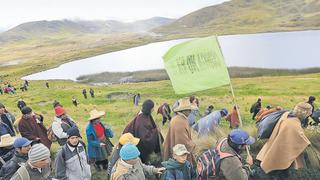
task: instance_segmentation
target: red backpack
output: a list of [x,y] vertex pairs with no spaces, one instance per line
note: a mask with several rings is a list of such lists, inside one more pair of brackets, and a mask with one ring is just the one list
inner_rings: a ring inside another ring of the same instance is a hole
[[206,151],[197,158],[197,168],[198,180],[219,180],[220,178],[220,168],[221,160],[225,158],[234,156],[233,154],[221,152],[221,147],[222,143],[226,141],[228,139],[226,138],[221,141],[220,142],[215,149],[210,149]]

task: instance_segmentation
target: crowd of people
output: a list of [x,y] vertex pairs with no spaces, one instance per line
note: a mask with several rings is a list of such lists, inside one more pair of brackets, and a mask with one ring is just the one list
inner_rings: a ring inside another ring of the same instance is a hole
[[[143,102],[141,109],[132,120],[125,126],[116,146],[110,141],[114,134],[110,126],[103,123],[105,112],[94,109],[89,112],[85,134],[80,133],[78,122],[72,118],[65,108],[57,101],[52,104],[55,115],[49,128],[44,125],[44,116],[35,112],[21,99],[17,105],[21,112],[22,116],[17,123],[14,115],[7,110],[4,104],[0,102],[0,179],[27,180],[57,179],[84,180],[91,179],[93,166],[98,171],[104,171],[108,174],[107,178],[114,180],[139,180],[156,178],[170,180],[197,180],[212,179],[245,180],[258,175],[252,169],[254,160],[249,151],[249,146],[255,143],[255,139],[246,132],[240,128],[239,114],[236,105],[229,111],[225,108],[215,110],[213,105],[209,105],[202,116],[199,109],[201,100],[193,95],[176,101],[171,108],[168,103],[164,103],[158,107],[157,111],[162,117],[163,126],[168,122],[168,130],[164,137],[152,114],[156,104],[149,98]],[[315,97],[311,96],[308,102],[301,102],[296,105],[293,110],[284,111],[279,118],[268,139],[258,154],[255,161],[259,161],[259,166],[265,174],[269,174],[276,179],[285,179],[289,177],[288,170],[292,168],[300,169],[304,166],[302,153],[310,143],[303,130],[304,124],[314,111],[314,105]],[[206,138],[215,132],[220,125],[223,118],[227,121],[231,130],[227,137],[212,143],[213,148],[205,151],[197,157],[194,153],[196,145],[192,130],[197,134],[199,138]],[[252,118],[261,123],[269,114],[282,110],[282,108],[267,106],[263,109],[261,97],[251,107]],[[50,154],[52,142],[59,144],[60,148],[54,157]],[[134,99],[134,104],[138,105],[140,93]],[[90,95],[94,99],[94,92],[90,88]],[[242,159],[243,151],[246,155],[246,160]],[[87,98],[86,91],[83,91],[84,98]],[[81,137],[86,136],[86,143]]]

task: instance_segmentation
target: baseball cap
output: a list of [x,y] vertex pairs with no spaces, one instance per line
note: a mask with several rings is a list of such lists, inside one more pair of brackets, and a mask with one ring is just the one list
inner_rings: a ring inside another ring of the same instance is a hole
[[239,145],[250,145],[254,143],[255,141],[255,139],[253,137],[249,136],[250,135],[246,132],[240,129],[235,129],[230,132],[229,136],[232,142]]
[[27,146],[31,144],[33,142],[31,141],[30,141],[27,139],[23,137],[21,137],[17,138],[14,142],[13,146],[15,147],[13,148],[19,148]]
[[190,152],[186,149],[185,145],[181,144],[176,144],[173,148],[173,153],[176,155],[180,156],[186,154],[190,154]]

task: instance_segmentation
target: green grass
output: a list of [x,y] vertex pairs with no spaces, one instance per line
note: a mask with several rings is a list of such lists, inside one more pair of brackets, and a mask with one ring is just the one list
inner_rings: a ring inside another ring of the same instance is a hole
[[[116,144],[118,139],[127,123],[133,119],[139,108],[133,106],[131,96],[126,99],[122,97],[118,99],[115,97],[111,101],[106,98],[107,94],[114,92],[140,93],[142,96],[142,100],[151,99],[155,102],[155,109],[164,102],[172,104],[178,99],[191,94],[181,95],[176,95],[173,90],[170,81],[147,82],[143,83],[103,86],[99,86],[93,87],[96,93],[96,97],[85,100],[80,92],[84,88],[89,89],[89,85],[77,83],[69,81],[49,81],[50,85],[50,89],[45,88],[45,81],[30,81],[30,89],[26,92],[19,92],[14,95],[4,95],[0,96],[0,101],[4,103],[9,111],[14,113],[18,119],[22,116],[15,104],[21,96],[32,109],[36,112],[43,114],[45,119],[45,123],[47,127],[51,124],[54,116],[54,111],[52,107],[52,102],[56,100],[60,101],[67,111],[79,125],[82,135],[85,140],[85,128],[87,124],[88,113],[95,107],[99,110],[107,111],[103,122],[111,126],[115,133],[115,137],[111,141]],[[319,82],[320,74],[309,74],[307,75],[272,77],[240,78],[233,78],[232,83],[235,91],[236,99],[240,107],[241,116],[245,127],[253,134],[255,130],[251,127],[254,123],[250,118],[249,109],[251,105],[260,96],[264,106],[270,104],[274,106],[280,105],[286,108],[290,109],[297,103],[301,101],[306,101],[309,95],[313,95],[320,99],[320,84]],[[231,109],[232,105],[232,98],[229,86],[226,86],[215,89],[198,92],[193,94],[200,97],[200,109],[202,113],[207,105],[212,104],[218,109],[224,107]],[[153,115],[157,123],[163,130],[164,136],[168,126],[162,127],[161,122],[161,117],[154,112]],[[71,100],[72,96],[76,96],[80,104],[77,108],[73,106]],[[18,86],[22,81],[11,79],[11,84]],[[227,129],[228,125],[226,121],[222,120],[222,127]],[[56,143],[53,147],[53,151],[57,150],[58,146]],[[93,177],[103,177],[99,173]]]

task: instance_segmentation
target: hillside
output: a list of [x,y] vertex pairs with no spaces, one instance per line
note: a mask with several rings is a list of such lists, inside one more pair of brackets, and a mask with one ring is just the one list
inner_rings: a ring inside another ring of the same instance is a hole
[[[156,110],[164,101],[171,105],[178,99],[189,95],[176,95],[173,90],[170,81],[162,81],[142,83],[104,86],[97,86],[95,87],[85,84],[67,81],[50,81],[50,89],[45,88],[45,81],[30,81],[30,86],[29,90],[25,92],[17,91],[17,94],[11,95],[6,94],[1,96],[1,102],[5,103],[6,109],[14,114],[18,120],[21,116],[21,112],[16,105],[18,99],[22,97],[27,104],[36,112],[44,115],[44,122],[47,128],[51,124],[54,116],[54,111],[52,105],[53,100],[58,100],[63,106],[71,117],[76,121],[79,126],[81,134],[86,143],[85,129],[88,122],[89,112],[94,108],[101,110],[106,111],[106,115],[102,122],[110,126],[115,133],[115,137],[110,140],[116,145],[125,125],[130,122],[139,111],[141,107],[135,107],[132,103],[132,98],[130,94],[140,93],[143,101],[150,98],[155,102],[155,110],[152,114],[156,122],[161,129],[165,137],[168,125],[162,126],[161,121],[161,116],[156,114]],[[255,123],[251,120],[249,110],[252,103],[256,101],[257,97],[261,97],[263,106],[269,104],[273,106],[281,105],[283,107],[290,109],[297,103],[301,101],[306,101],[308,96],[313,95],[318,98],[320,95],[320,86],[319,82],[320,74],[311,74],[307,75],[302,75],[275,77],[241,78],[232,78],[236,99],[240,108],[241,115],[245,128],[254,136],[256,132]],[[229,86],[225,86],[214,89],[193,93],[200,98],[200,112],[203,113],[205,108],[210,104],[214,105],[215,109],[225,108],[232,109],[232,98]],[[80,91],[85,88],[88,90],[91,86],[95,91],[95,98],[84,99]],[[105,172],[95,172],[93,167],[93,179],[103,179]],[[229,132],[228,122],[223,119],[220,124],[225,133]],[[209,144],[213,145],[217,141],[205,138],[206,143],[196,143],[200,147]],[[79,107],[74,107],[71,100],[72,96],[76,97],[79,103]],[[12,84],[18,88],[22,81],[12,79]],[[313,179],[310,173],[298,179]],[[54,143],[52,152],[56,152],[58,148],[58,144]],[[252,151],[256,153],[259,149],[255,148],[256,145],[252,147]],[[315,131],[315,137],[319,138],[319,132]],[[107,98],[109,94],[113,94],[112,98]],[[315,108],[320,106],[317,100]],[[129,95],[125,97],[125,93]],[[260,140],[257,144],[261,144]]]
[[165,36],[174,37],[182,37],[203,36],[215,34],[230,34],[251,33],[277,31],[290,31],[312,29],[320,29],[320,0],[239,0],[232,0],[219,5],[212,6],[201,9],[185,16],[172,23],[153,29],[153,32],[160,33]]
[[126,23],[118,21],[109,20],[105,21],[84,21],[80,20],[76,21],[68,20],[41,21],[29,22],[21,24],[7,31],[0,34],[0,43],[14,42],[22,40],[31,39],[39,39],[43,38],[52,39],[71,36],[78,35],[101,34],[108,34],[122,32],[120,33],[129,32],[145,32],[156,27],[170,23],[175,20],[167,18],[159,17],[155,17],[149,19]]

